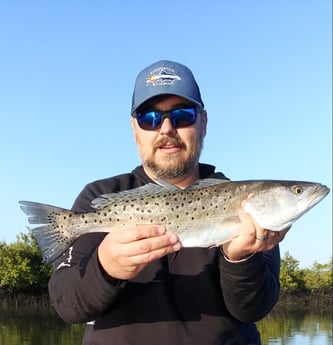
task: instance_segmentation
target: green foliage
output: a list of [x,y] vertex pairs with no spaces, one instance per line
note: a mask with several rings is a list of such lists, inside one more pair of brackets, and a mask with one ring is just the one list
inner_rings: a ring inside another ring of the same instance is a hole
[[34,294],[44,294],[47,290],[47,284],[52,270],[51,266],[44,264],[42,257],[37,245],[30,232],[27,234],[21,234],[17,236],[16,242],[9,244],[0,241],[0,291],[7,293],[23,293],[28,292]]
[[295,259],[287,252],[286,252],[284,257],[281,259],[280,274],[280,281],[281,287],[290,290],[300,290],[304,288],[304,276],[302,270],[299,269],[299,261]]
[[310,269],[304,269],[304,275],[305,285],[308,290],[312,291],[317,289],[321,289],[325,291],[332,289],[332,265],[333,261],[331,257],[331,261],[326,264],[320,264],[315,261]]
[[313,292],[327,292],[332,290],[333,279],[332,272],[332,264],[333,262],[331,258],[329,263],[325,264],[320,264],[315,261],[311,268],[303,269],[299,269],[299,262],[290,255],[287,251],[281,261],[280,280],[281,288],[290,291],[295,291],[300,292],[304,291]]

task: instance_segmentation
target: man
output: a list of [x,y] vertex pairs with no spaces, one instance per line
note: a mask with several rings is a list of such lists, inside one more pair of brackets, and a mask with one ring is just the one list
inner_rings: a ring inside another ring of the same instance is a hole
[[[88,322],[82,344],[103,345],[107,344],[174,345],[180,344],[217,345],[249,345],[260,344],[260,338],[254,322],[262,318],[271,310],[278,298],[279,290],[279,268],[280,260],[278,244],[286,232],[279,233],[260,228],[243,210],[239,215],[242,223],[242,231],[238,237],[219,248],[182,248],[176,234],[168,233],[162,224],[110,229],[110,234],[98,233],[82,235],[74,244],[55,264],[55,270],[49,284],[51,299],[60,316],[65,320],[72,323]],[[227,178],[221,173],[216,172],[213,166],[199,163],[199,158],[206,132],[207,116],[198,86],[191,71],[183,65],[170,61],[159,61],[145,68],[137,77],[132,101],[131,122],[142,164],[130,173],[90,183],[83,190],[74,203],[73,210],[80,212],[91,211],[91,201],[101,195],[135,188],[162,179],[179,187],[184,188],[194,184],[198,178]]]

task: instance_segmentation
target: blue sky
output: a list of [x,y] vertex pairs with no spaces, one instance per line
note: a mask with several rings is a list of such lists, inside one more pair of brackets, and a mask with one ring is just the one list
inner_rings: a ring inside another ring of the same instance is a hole
[[[185,1],[118,1],[33,1],[3,0],[0,4],[0,100],[1,215],[0,241],[13,242],[18,234],[27,230],[27,219],[18,206],[18,200],[32,200],[69,208],[85,184],[94,180],[130,171],[140,163],[130,128],[130,104],[134,80],[141,69],[160,59],[171,59],[188,65],[196,76],[209,117],[208,130],[201,161],[213,164],[233,180],[254,179],[281,179],[315,181],[332,186],[332,10],[329,0],[231,1],[212,0]],[[332,192],[326,199],[297,221],[281,245],[282,255],[287,251],[306,268],[315,262],[327,263],[332,254]]]

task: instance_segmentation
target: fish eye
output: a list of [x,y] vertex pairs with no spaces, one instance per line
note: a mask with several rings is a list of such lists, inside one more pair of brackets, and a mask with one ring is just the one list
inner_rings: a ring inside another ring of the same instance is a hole
[[302,193],[303,192],[303,188],[300,186],[294,186],[293,189],[294,194],[298,195]]

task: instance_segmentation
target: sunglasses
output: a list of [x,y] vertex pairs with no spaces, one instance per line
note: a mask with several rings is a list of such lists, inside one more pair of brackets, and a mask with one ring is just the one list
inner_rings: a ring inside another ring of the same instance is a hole
[[167,118],[171,121],[173,128],[181,128],[190,126],[194,124],[196,120],[197,111],[195,107],[182,107],[168,111],[159,111],[153,110],[145,112],[134,112],[132,117],[136,118],[139,125],[141,129],[148,130],[153,130],[160,129],[165,118]]

